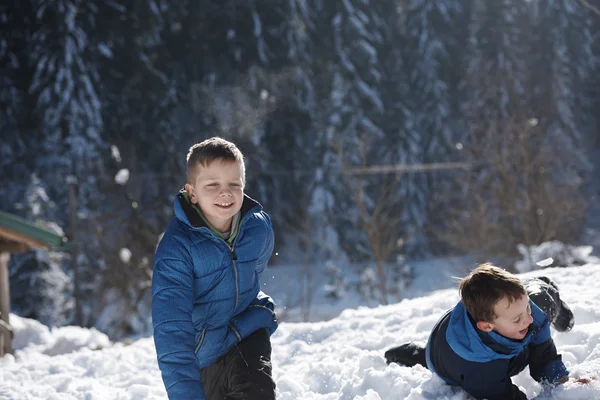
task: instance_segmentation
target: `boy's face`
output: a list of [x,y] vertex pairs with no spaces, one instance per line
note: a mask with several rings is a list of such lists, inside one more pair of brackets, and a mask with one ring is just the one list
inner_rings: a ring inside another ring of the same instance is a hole
[[519,340],[525,338],[529,326],[533,321],[531,314],[531,307],[528,296],[526,295],[510,303],[506,296],[494,306],[494,313],[496,317],[493,322],[485,322],[481,321],[477,322],[477,327],[482,330],[488,332],[492,330],[508,338]]
[[243,168],[238,162],[218,159],[213,161],[206,166],[198,165],[196,178],[193,185],[186,184],[186,189],[192,202],[198,205],[205,217],[212,226],[222,232],[226,232],[231,229],[232,217],[240,211],[242,205],[244,192],[244,181]]

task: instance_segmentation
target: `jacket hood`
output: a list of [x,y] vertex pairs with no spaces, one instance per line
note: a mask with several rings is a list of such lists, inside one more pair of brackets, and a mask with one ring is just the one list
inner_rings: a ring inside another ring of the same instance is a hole
[[487,362],[499,359],[509,359],[515,356],[525,349],[528,344],[532,341],[541,324],[547,319],[545,313],[530,300],[533,322],[530,326],[527,334],[524,339],[518,341],[507,338],[495,332],[485,332],[481,331],[475,327],[466,309],[461,301],[456,305],[451,313],[449,324],[446,333],[446,338],[448,343],[454,352],[462,358],[474,362]]
[[[197,212],[187,198],[187,192],[182,188],[178,193],[174,201],[174,210],[176,218],[183,223],[192,228],[200,228],[204,227],[210,229],[205,223]],[[259,202],[244,194],[242,206],[240,211],[241,215],[241,221],[243,221],[245,214],[257,212],[262,211],[262,206]]]

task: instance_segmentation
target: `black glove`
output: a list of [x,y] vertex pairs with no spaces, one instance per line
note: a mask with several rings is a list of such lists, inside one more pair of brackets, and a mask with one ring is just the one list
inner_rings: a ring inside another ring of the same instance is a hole
[[410,342],[400,346],[387,350],[384,355],[388,364],[392,363],[392,362],[401,364],[410,367],[418,364],[424,366],[426,369],[425,348],[412,342]]

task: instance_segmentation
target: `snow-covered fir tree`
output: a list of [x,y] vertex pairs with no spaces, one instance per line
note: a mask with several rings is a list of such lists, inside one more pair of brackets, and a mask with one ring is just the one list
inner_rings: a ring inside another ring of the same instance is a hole
[[[406,41],[403,51],[405,66],[410,86],[410,97],[414,124],[413,129],[418,133],[419,145],[423,161],[427,163],[440,163],[460,160],[460,152],[455,146],[464,140],[464,131],[459,108],[460,88],[465,66],[464,48],[467,41],[471,1],[449,2],[442,0],[407,0],[402,3],[401,28]],[[435,235],[425,231],[423,224],[427,223],[430,231],[444,212],[440,198],[454,172],[453,170],[433,170],[420,174],[417,181],[424,199],[420,206],[428,206],[428,217],[420,219],[421,224],[410,239],[421,252],[436,252],[440,250]]]
[[23,317],[35,319],[49,326],[59,326],[71,323],[73,319],[73,300],[71,286],[71,280],[65,273],[63,269],[65,255],[61,253],[48,253],[44,251],[33,251],[15,255],[12,270],[17,271],[11,281],[11,295],[12,311]]
[[[40,180],[35,184],[48,195],[47,207],[41,212],[32,208],[32,203],[26,202],[20,212],[23,216],[42,221],[50,221],[65,228],[68,224],[68,176],[76,176],[78,180],[77,189],[77,216],[84,220],[94,212],[97,193],[96,179],[102,175],[102,160],[99,155],[103,144],[101,137],[102,122],[96,84],[97,80],[96,67],[90,59],[88,35],[93,31],[95,23],[94,15],[96,8],[94,4],[74,0],[62,1],[28,2],[31,12],[26,14],[25,25],[31,27],[28,35],[27,56],[22,58],[22,71],[20,75],[19,85],[27,85],[27,106],[25,110],[32,117],[21,134],[27,133],[28,140],[24,143],[28,154],[27,167],[23,172]],[[82,251],[82,267],[90,267],[93,262],[86,263],[86,252]],[[83,241],[79,244],[84,248],[89,242]]]
[[23,199],[27,190],[28,180],[27,176],[31,171],[32,160],[29,152],[31,143],[36,141],[32,137],[36,132],[35,126],[36,120],[30,110],[30,97],[28,85],[32,73],[32,69],[28,62],[28,44],[31,39],[32,32],[35,28],[35,13],[27,2],[13,2],[0,7],[0,28],[2,32],[0,43],[0,109],[0,170],[3,184],[0,191],[4,210],[11,211],[23,206]]
[[331,96],[332,109],[329,116],[327,132],[332,145],[327,174],[335,205],[331,211],[344,249],[354,261],[376,260],[381,287],[382,301],[386,303],[385,270],[383,265],[398,251],[397,240],[419,230],[426,216],[422,186],[416,173],[400,175],[393,173],[364,174],[362,168],[384,164],[416,164],[422,161],[422,153],[419,148],[420,132],[415,132],[413,117],[410,111],[409,92],[401,52],[404,43],[400,31],[400,21],[395,1],[385,1],[370,3],[349,0],[345,1],[333,20],[335,45],[336,68],[333,72]]
[[45,156],[38,159],[37,167],[41,178],[55,190],[65,190],[65,177],[70,174],[80,176],[79,186],[81,205],[85,211],[87,200],[95,194],[94,180],[101,163],[98,152],[103,143],[100,137],[102,126],[101,107],[97,92],[97,81],[98,77],[96,67],[88,57],[89,48],[88,35],[94,26],[95,14],[95,7],[89,3],[76,0],[42,1],[38,6],[36,14],[38,26],[32,37],[32,49],[30,63],[36,67],[30,89],[37,97],[37,110],[43,118],[40,128],[42,138],[39,149]]
[[327,149],[323,124],[324,108],[329,86],[328,82],[331,57],[327,57],[333,36],[325,37],[329,32],[323,30],[324,21],[331,21],[333,14],[332,3],[291,1],[287,36],[289,61],[291,65],[286,67],[269,82],[263,82],[264,87],[260,100],[273,102],[272,111],[265,117],[264,134],[261,139],[261,151],[265,155],[258,160],[260,172],[257,176],[261,199],[272,216],[280,249],[287,248],[281,255],[283,261],[298,263],[308,266],[328,257],[325,253],[331,252],[322,236],[329,226],[329,222],[322,217],[329,203],[327,198],[323,197],[323,160]]
[[[184,138],[192,133],[183,129],[189,121],[177,121],[174,113],[181,99],[175,71],[178,67],[173,61],[174,53],[179,50],[172,36],[180,34],[181,21],[188,16],[170,2],[156,1],[142,1],[108,5],[101,9],[95,55],[99,70],[104,127],[103,136],[109,150],[104,153],[107,173],[99,182],[100,191],[111,195],[100,209],[94,225],[101,261],[102,281],[98,286],[99,296],[93,310],[96,326],[115,338],[135,332],[148,332],[150,328],[147,316],[152,268],[152,257],[160,234],[172,216],[173,197],[185,178],[185,155],[189,145]],[[119,256],[124,250],[131,255],[126,258]],[[128,179],[118,179],[126,171]],[[110,318],[110,310],[118,310]]]
[[587,89],[591,75],[597,70],[600,55],[593,53],[594,36],[592,30],[592,17],[589,10],[583,3],[564,0],[539,0],[531,2],[533,17],[531,37],[531,50],[529,64],[532,70],[530,91],[532,95],[531,102],[539,122],[547,131],[555,146],[554,150],[561,153],[566,163],[573,166],[573,171],[575,175],[586,170],[589,162],[585,153],[581,153],[581,148],[586,148],[590,141],[590,133],[593,129],[593,121],[589,112],[591,100],[590,93]]

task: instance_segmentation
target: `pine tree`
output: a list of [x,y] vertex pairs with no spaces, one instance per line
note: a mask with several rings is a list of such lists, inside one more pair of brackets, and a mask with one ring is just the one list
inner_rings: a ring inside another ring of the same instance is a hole
[[32,171],[33,159],[30,152],[30,146],[35,143],[36,121],[29,111],[31,107],[31,97],[28,91],[28,83],[33,72],[29,64],[27,51],[32,32],[35,28],[35,15],[28,2],[23,1],[4,4],[0,6],[0,26],[3,33],[0,42],[0,68],[3,72],[0,76],[0,135],[3,139],[0,143],[0,172],[3,182],[0,194],[3,200],[1,207],[5,210],[15,212],[24,207],[23,202],[28,183],[27,175]]
[[[515,138],[509,137],[514,124],[508,124],[515,116],[513,110],[518,110],[527,115],[527,105],[524,99],[527,67],[525,57],[527,51],[525,29],[529,22],[527,7],[524,2],[508,0],[489,2],[474,0],[471,12],[467,53],[469,61],[461,90],[465,97],[461,99],[466,134],[462,143],[462,160],[470,165],[470,170],[463,174],[455,173],[448,194],[443,200],[446,217],[439,222],[445,227],[438,232],[439,236],[461,250],[472,251],[485,247],[484,251],[496,251],[496,241],[489,237],[498,234],[494,229],[502,229],[502,216],[503,199],[492,193],[491,185],[499,180],[497,164],[503,160]],[[470,234],[463,234],[466,229]]]
[[[93,37],[96,24],[97,3],[74,0],[52,0],[34,3],[36,27],[32,35],[28,62],[35,70],[28,89],[36,99],[35,114],[40,117],[39,131],[35,136],[37,142],[29,149],[37,153],[34,171],[55,207],[46,211],[42,217],[63,227],[68,226],[70,208],[68,201],[69,180],[75,179],[77,183],[77,215],[79,219],[79,237],[72,237],[80,251],[77,262],[80,270],[79,282],[85,293],[93,293],[98,277],[96,266],[102,262],[93,256],[94,240],[85,240],[87,231],[86,221],[93,219],[100,201],[97,180],[103,176],[104,168],[102,154],[104,143],[101,137],[103,126],[100,100],[98,94],[98,75],[96,66],[93,62],[94,43],[88,38]],[[92,302],[95,296],[85,296]]]
[[333,21],[336,68],[333,72],[331,98],[332,108],[328,123],[328,138],[333,144],[334,154],[329,157],[327,174],[331,187],[333,203],[331,210],[343,248],[353,261],[374,260],[377,264],[382,302],[387,302],[385,265],[399,251],[398,240],[418,229],[425,217],[422,192],[416,175],[408,174],[401,177],[395,174],[363,175],[361,169],[368,166],[386,164],[410,164],[422,162],[422,154],[419,148],[419,133],[411,129],[413,122],[410,110],[409,91],[401,50],[404,43],[400,34],[400,22],[395,1],[385,1],[369,4],[359,1],[345,1]]
[[[460,88],[466,63],[463,50],[468,39],[468,24],[471,1],[451,2],[440,0],[409,0],[404,2],[402,17],[403,35],[406,39],[403,55],[410,84],[411,101],[414,123],[412,129],[418,132],[419,146],[423,161],[427,163],[440,163],[460,160],[460,154],[455,145],[463,141],[464,132],[459,108]],[[419,207],[427,207],[426,218],[418,219],[421,223],[411,236],[420,252],[439,252],[440,243],[436,243],[431,234],[438,219],[443,218],[444,211],[440,204],[454,171],[434,171],[421,174],[417,183],[423,199]]]
[[26,253],[15,255],[11,270],[16,271],[10,283],[12,312],[24,317],[35,319],[48,326],[60,326],[72,322],[73,302],[70,288],[71,280],[63,271],[64,255],[57,253],[37,252],[32,251]]
[[597,61],[600,56],[600,14],[592,10],[587,11],[590,28],[590,33],[593,39],[591,51],[595,61],[593,65],[593,69],[587,79],[586,92],[589,96],[591,101],[590,108],[586,110],[588,114],[595,116],[590,123],[590,129],[594,131],[591,137],[593,143],[596,150],[600,148],[600,130],[596,128],[600,126],[600,122],[598,110],[600,110],[600,62]]
[[[280,249],[286,245],[286,239],[304,249],[293,254],[301,254],[314,262],[315,254],[306,254],[320,245],[317,232],[311,229],[319,230],[327,225],[326,221],[315,222],[314,207],[316,202],[322,204],[322,199],[315,199],[315,195],[320,189],[322,182],[322,169],[325,146],[322,125],[324,102],[328,93],[328,75],[327,66],[331,58],[326,49],[334,38],[321,29],[333,18],[333,13],[318,2],[292,1],[288,14],[288,27],[287,38],[290,67],[286,67],[280,74],[276,84],[266,82],[263,101],[273,101],[273,108],[266,116],[261,148],[264,155],[260,160],[258,180],[261,197],[273,218],[276,233],[287,232],[278,239]],[[288,153],[290,157],[281,157]],[[293,263],[298,260],[286,260]]]
[[[106,150],[103,155],[107,173],[98,180],[99,192],[108,194],[90,226],[100,262],[101,280],[96,286],[97,298],[90,306],[94,325],[113,337],[119,337],[137,332],[145,333],[149,331],[149,320],[139,316],[147,311],[151,278],[151,261],[160,234],[172,216],[173,196],[183,183],[176,178],[185,176],[184,161],[188,145],[181,125],[177,120],[175,112],[180,100],[175,73],[178,67],[173,58],[167,39],[179,29],[177,23],[183,16],[177,13],[178,9],[169,2],[146,0],[133,2],[107,2],[100,7],[95,45],[94,61],[98,68],[103,124],[103,138],[106,144]],[[115,179],[120,171],[127,171],[129,180]],[[111,310],[117,310],[118,318],[109,316]]]
[[[592,74],[598,63],[598,56],[592,53],[593,37],[591,30],[591,20],[588,9],[581,3],[562,0],[553,0],[543,1],[539,0],[532,2],[534,17],[533,21],[531,62],[534,72],[531,77],[534,96],[532,102],[536,108],[535,113],[541,116],[549,115],[545,118],[539,118],[542,124],[547,123],[547,128],[552,136],[561,136],[559,147],[562,151],[577,154],[585,143],[589,132],[590,121],[585,112],[589,109],[590,97],[586,90],[587,79]],[[581,167],[586,168],[587,161],[585,157],[577,157]]]
[[[42,133],[44,138],[39,148],[49,156],[41,159],[38,165],[41,176],[52,186],[58,188],[54,183],[62,181],[66,175],[97,171],[98,148],[101,144],[99,133],[102,128],[102,121],[97,90],[97,72],[95,66],[89,61],[88,34],[93,29],[95,8],[88,3],[76,0],[70,1],[52,0],[39,3],[36,14],[39,25],[32,38],[33,42],[30,62],[37,67],[30,89],[37,97],[37,110],[43,118]],[[86,188],[86,180],[89,176],[82,176],[81,188],[83,200],[90,197],[94,187]]]

